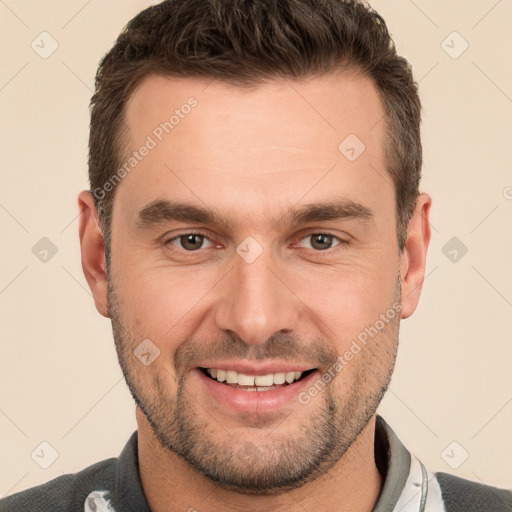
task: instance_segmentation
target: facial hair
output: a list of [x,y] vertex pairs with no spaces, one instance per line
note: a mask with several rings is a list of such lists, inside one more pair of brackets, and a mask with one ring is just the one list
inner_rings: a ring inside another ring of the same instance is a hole
[[[207,344],[202,340],[189,339],[182,342],[173,355],[173,368],[166,368],[160,360],[145,368],[134,355],[134,349],[145,337],[127,322],[112,281],[109,277],[107,293],[109,311],[118,358],[126,381],[133,398],[147,419],[161,445],[185,460],[191,467],[220,487],[244,494],[261,495],[277,495],[302,486],[328,472],[344,455],[374,415],[389,385],[396,359],[400,318],[398,313],[352,360],[353,372],[347,373],[341,370],[309,404],[292,406],[309,408],[308,414],[300,414],[301,422],[292,434],[279,432],[279,423],[287,421],[270,415],[269,419],[240,415],[242,425],[248,425],[252,428],[268,428],[268,435],[256,442],[248,428],[245,436],[234,436],[210,415],[205,412],[188,388],[190,361],[207,356],[221,357],[229,359],[304,360],[318,361],[319,377],[335,365],[339,354],[322,338],[302,343],[292,334],[277,334],[261,345],[249,346],[241,339],[233,335],[223,337]],[[400,303],[400,280],[398,277],[393,299],[394,304]]]

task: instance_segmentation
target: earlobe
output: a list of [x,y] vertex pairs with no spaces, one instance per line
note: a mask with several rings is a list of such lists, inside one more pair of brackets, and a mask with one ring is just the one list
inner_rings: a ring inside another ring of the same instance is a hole
[[107,302],[107,285],[105,252],[104,237],[101,229],[93,196],[90,191],[84,190],[78,195],[78,202],[80,215],[79,220],[79,236],[80,240],[82,268],[86,279],[93,295],[96,308],[101,315],[109,317]]
[[423,193],[418,196],[416,206],[413,215],[408,223],[407,238],[405,247],[401,258],[400,267],[402,298],[402,306],[401,319],[407,318],[413,314],[418,304],[420,297],[425,275],[426,261],[426,257],[431,235],[429,220],[430,209],[431,205],[431,198],[427,194]]

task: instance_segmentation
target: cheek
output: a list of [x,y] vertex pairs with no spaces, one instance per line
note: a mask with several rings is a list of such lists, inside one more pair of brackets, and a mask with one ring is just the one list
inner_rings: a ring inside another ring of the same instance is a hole
[[359,264],[357,268],[352,267],[336,271],[314,272],[309,276],[305,273],[299,281],[301,290],[297,293],[318,319],[319,326],[328,338],[335,338],[344,344],[356,336],[368,325],[372,325],[394,304],[397,283],[398,271],[394,271],[392,262],[382,262],[382,258],[376,258],[379,263],[363,265]]
[[[173,269],[161,267],[153,267],[136,271],[132,270],[115,286],[121,302],[124,319],[142,336],[156,340],[183,339],[190,335],[195,321],[197,327],[197,317],[201,312],[201,304],[215,284],[218,279],[213,276],[213,272],[204,272],[188,269]],[[128,268],[133,269],[137,268],[133,262]]]

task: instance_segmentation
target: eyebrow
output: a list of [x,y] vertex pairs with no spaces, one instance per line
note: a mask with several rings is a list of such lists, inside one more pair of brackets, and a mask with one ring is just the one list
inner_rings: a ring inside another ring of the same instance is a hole
[[[210,209],[192,204],[167,200],[155,200],[142,208],[136,216],[136,226],[140,229],[147,229],[171,222],[191,222],[223,227],[227,230],[232,230],[234,226],[233,220],[227,219]],[[273,219],[272,226],[279,227],[286,225],[295,226],[303,224],[321,221],[329,221],[345,219],[352,219],[359,220],[365,223],[374,223],[374,212],[365,205],[346,199],[322,203],[309,204],[299,208],[293,207],[283,215],[276,219]]]

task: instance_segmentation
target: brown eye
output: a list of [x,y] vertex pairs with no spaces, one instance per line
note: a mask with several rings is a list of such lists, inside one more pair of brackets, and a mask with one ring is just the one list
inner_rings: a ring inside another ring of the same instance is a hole
[[180,235],[179,239],[181,247],[189,251],[194,251],[200,249],[203,244],[205,237],[201,235],[195,234],[187,234],[185,235]]
[[187,252],[193,252],[198,250],[212,247],[214,245],[206,234],[199,233],[193,232],[181,234],[170,239],[165,242],[166,245],[171,245],[178,249],[183,250]]
[[330,249],[334,249],[339,245],[338,249],[341,249],[350,243],[346,240],[342,239],[333,234],[325,232],[319,232],[315,233],[311,233],[302,237],[299,243],[300,247],[312,250],[315,252],[326,252]]
[[333,245],[333,241],[334,237],[331,235],[325,234],[319,233],[321,234],[315,234],[308,236],[311,240],[311,244],[312,248],[319,250],[325,250],[331,248]]

